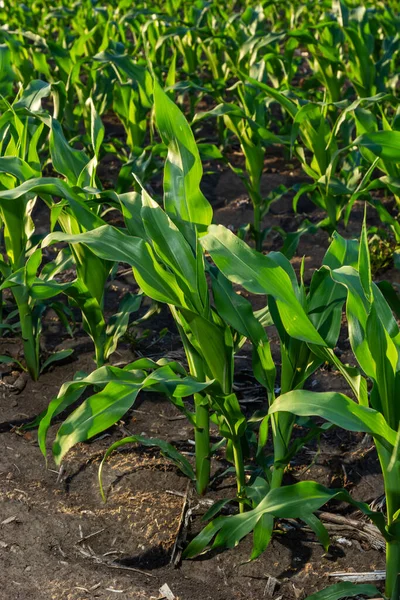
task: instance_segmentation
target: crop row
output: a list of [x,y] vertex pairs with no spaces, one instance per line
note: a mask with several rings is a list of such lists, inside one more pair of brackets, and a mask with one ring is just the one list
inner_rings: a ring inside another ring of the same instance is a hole
[[[253,560],[268,547],[276,518],[289,517],[303,520],[327,548],[330,537],[315,512],[334,498],[356,505],[378,527],[387,544],[386,598],[397,600],[400,586],[399,394],[400,390],[400,304],[397,289],[388,282],[374,283],[366,217],[358,241],[346,239],[336,231],[339,224],[347,224],[356,201],[375,210],[396,264],[400,242],[400,121],[396,95],[400,54],[399,19],[396,9],[374,1],[361,8],[342,2],[264,4],[203,2],[130,3],[123,1],[102,6],[86,1],[76,5],[65,2],[50,10],[40,1],[0,8],[8,23],[0,28],[0,218],[5,250],[0,260],[1,328],[3,335],[21,335],[25,357],[17,364],[35,380],[52,363],[72,353],[64,349],[43,360],[40,343],[43,315],[51,307],[69,333],[73,311],[79,312],[83,328],[94,343],[96,369],[66,382],[37,421],[39,445],[45,457],[48,430],[54,418],[69,409],[51,449],[57,465],[74,445],[90,439],[117,423],[133,407],[139,392],[152,391],[166,395],[193,427],[195,442],[194,465],[167,441],[135,435],[111,445],[99,470],[100,486],[104,460],[120,445],[136,442],[157,447],[195,484],[199,495],[208,491],[212,456],[222,448],[236,476],[238,515],[217,516],[227,501],[216,502],[206,516],[210,523],[190,543],[184,553],[189,559],[211,547],[232,547],[253,531]],[[301,447],[333,426],[373,436],[385,482],[386,513],[375,511],[342,489],[329,489],[311,481],[282,486],[284,472]],[[108,363],[146,296],[153,302],[146,316],[166,304],[179,332],[187,363],[141,358],[121,368]],[[244,183],[253,207],[253,221],[234,232],[213,222],[213,207],[201,191],[202,161],[225,163]],[[294,211],[304,194],[325,214],[318,224],[305,220],[297,231],[282,231],[282,251],[263,254],[270,206],[292,192]],[[265,404],[249,418],[243,413],[234,388],[235,356],[247,341],[251,345],[253,375],[265,391]],[[322,263],[306,284],[303,261],[298,278],[290,262],[302,235],[317,228],[327,230],[331,241]],[[266,152],[275,152],[300,165],[307,180],[290,188],[281,185],[263,197],[261,183]],[[116,314],[106,319],[105,290],[121,263],[131,266],[140,293],[124,295]],[[350,394],[308,391],[306,383],[325,362],[335,367],[346,383]],[[378,594],[374,587],[344,584],[315,596],[319,599]],[[346,327],[356,368],[342,363],[334,349]],[[43,236],[35,230],[34,208],[39,202],[47,207],[50,227]],[[279,369],[271,356],[269,326],[275,326],[280,344]],[[238,287],[262,297],[264,308],[256,312]],[[117,166],[115,177],[104,177],[104,163],[110,156]],[[210,426],[217,425],[221,440],[211,445]],[[162,195],[157,197],[152,188],[162,172]],[[231,149],[239,146],[243,159],[238,167]],[[295,424],[302,423],[304,437],[292,436]],[[1,362],[16,363],[16,358],[2,354]],[[114,123],[122,124],[123,135],[115,135]],[[272,441],[273,456],[265,451]],[[63,275],[72,269],[74,280]]]

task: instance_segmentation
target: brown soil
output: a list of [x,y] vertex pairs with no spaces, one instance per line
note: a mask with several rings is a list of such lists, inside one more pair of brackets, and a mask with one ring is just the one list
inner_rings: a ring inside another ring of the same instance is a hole
[[[76,348],[73,357],[67,363],[54,366],[36,382],[28,381],[21,393],[15,395],[7,385],[0,388],[0,597],[15,600],[149,599],[161,597],[160,588],[165,582],[180,600],[277,599],[298,600],[330,584],[329,573],[341,571],[366,571],[384,568],[384,553],[350,535],[333,534],[331,550],[326,554],[312,533],[291,524],[282,524],[266,552],[256,561],[248,563],[252,541],[250,535],[233,550],[205,554],[196,560],[185,561],[176,569],[169,562],[178,533],[183,504],[187,494],[194,511],[188,534],[189,538],[201,529],[200,519],[206,508],[187,485],[187,480],[155,450],[127,446],[110,458],[104,469],[104,482],[108,497],[107,504],[102,503],[97,480],[97,468],[106,448],[128,432],[164,438],[191,456],[193,432],[168,402],[157,396],[143,396],[123,422],[90,442],[76,446],[68,455],[58,473],[50,457],[47,469],[36,440],[36,431],[19,433],[12,425],[39,414],[57,393],[61,384],[71,379],[76,370],[91,371],[94,367],[90,343],[81,331],[74,341],[66,337],[52,314],[45,319],[43,340],[47,350],[69,346]],[[315,479],[331,487],[345,486],[356,498],[371,501],[378,498],[383,492],[378,462],[372,444],[359,435],[333,430],[324,435],[319,448],[312,442],[296,457],[286,480]],[[157,358],[165,355],[185,362],[178,336],[168,312],[164,309],[143,327],[135,339],[124,340],[112,362],[125,363],[141,355]],[[230,172],[222,170],[205,181],[205,191],[215,204],[215,221],[235,228],[251,220],[251,209],[244,189]],[[244,347],[237,365],[237,379],[248,414],[263,406],[262,393],[249,372],[249,350]],[[320,263],[328,244],[328,234],[320,232],[314,236],[303,236],[294,262],[297,266],[302,256],[306,256],[306,280]],[[267,221],[288,231],[296,229],[302,218],[293,214],[290,195],[273,206]],[[271,158],[266,162],[265,191],[301,178],[301,173],[294,171],[285,172],[278,159]],[[338,375],[327,369],[316,372],[310,384],[316,390],[336,389],[348,392]],[[235,496],[233,478],[217,480],[205,500]],[[117,277],[117,283],[109,294],[108,306],[112,311],[124,289],[134,289],[133,278],[125,275]],[[356,205],[347,234],[359,234],[363,208]],[[348,342],[344,337],[338,342],[345,361],[349,355]],[[328,511],[350,515],[346,506],[327,506]],[[317,210],[307,206],[308,217],[316,223],[321,217]],[[272,236],[266,243],[266,249],[278,249],[280,241]],[[213,464],[214,474],[227,465],[220,457]],[[278,357],[276,334],[270,331],[274,356]],[[0,353],[13,353],[2,340]],[[398,272],[389,271],[384,278],[396,278]],[[51,439],[57,430],[56,423],[49,434]],[[166,328],[169,332],[160,339],[160,332]]]

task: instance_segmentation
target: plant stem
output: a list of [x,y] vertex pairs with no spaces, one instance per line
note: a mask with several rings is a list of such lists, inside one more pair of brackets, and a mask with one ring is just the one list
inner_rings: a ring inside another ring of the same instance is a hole
[[284,472],[284,468],[282,467],[276,468],[274,467],[272,474],[271,486],[271,490],[274,489],[278,488],[281,486]]
[[280,488],[285,468],[285,465],[279,466],[275,466],[284,459],[288,451],[288,447],[292,432],[293,426],[295,419],[290,413],[280,413],[274,417],[275,422],[273,430],[274,462],[274,468],[272,474],[271,489]]
[[95,345],[95,360],[97,368],[98,368],[104,365],[106,361],[105,362],[105,358],[104,349],[105,343],[102,343],[103,341],[99,342],[101,343],[96,343],[94,339]]
[[[239,439],[234,439],[232,442],[234,461],[238,494],[239,498],[242,496],[245,484],[245,476],[243,456],[241,444]],[[245,505],[241,502],[239,502],[239,512],[243,513],[245,509]]]
[[17,297],[22,295],[14,293],[19,313],[24,353],[27,369],[33,380],[36,381],[39,376],[39,363],[38,340],[34,332],[34,327],[31,310],[26,299],[19,297]]
[[[209,406],[209,401],[208,397],[201,394],[194,394],[196,426],[194,431],[195,441],[196,477],[196,488],[199,495],[203,495],[206,491],[209,483],[210,473],[210,436],[209,429],[210,425]],[[178,311],[173,305],[169,305],[172,316],[173,316],[182,340],[188,362],[190,374],[201,381],[205,380],[202,357],[194,350],[189,341],[184,329],[181,324]]]
[[[394,515],[400,510],[400,493],[398,481],[399,475],[399,469],[397,465],[395,468],[389,468],[391,458],[391,454],[376,438],[375,441],[384,479],[385,494],[386,498],[387,524],[389,531],[394,521]],[[398,537],[398,532],[395,532],[396,537],[386,543],[386,576],[385,593],[388,598],[392,600],[399,600],[393,596],[396,586],[396,581],[400,573],[400,540]]]
[[254,236],[255,240],[256,250],[260,252],[262,251],[262,247],[261,224],[261,208],[259,203],[253,201],[253,214],[254,212],[253,220]]
[[387,597],[393,600],[398,600],[393,598],[393,594],[395,587],[397,578],[400,573],[400,540],[396,540],[386,543],[386,576],[385,593]]
[[196,414],[195,443],[196,453],[196,471],[197,491],[200,496],[205,493],[208,486],[210,475],[210,458],[209,454],[210,450],[209,419],[209,408],[208,399],[200,394],[194,394],[194,399]]
[[[393,596],[394,590],[396,585],[396,581],[400,573],[400,539],[395,539],[386,543],[386,577],[385,592],[388,598],[395,600]],[[393,515],[400,509],[400,496],[398,491],[396,491],[398,473],[397,469],[392,471],[384,470],[384,476],[387,514],[388,528],[393,522]]]

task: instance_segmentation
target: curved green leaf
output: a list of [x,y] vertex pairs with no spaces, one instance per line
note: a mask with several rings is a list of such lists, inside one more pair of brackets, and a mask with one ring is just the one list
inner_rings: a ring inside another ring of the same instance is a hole
[[400,131],[394,131],[386,130],[384,131],[373,131],[363,134],[356,139],[354,143],[355,144],[369,150],[384,160],[400,162]]
[[175,104],[164,92],[156,80],[154,86],[154,94],[156,121],[162,139],[169,149],[164,171],[164,204],[166,212],[182,220],[194,224],[210,225],[212,218],[212,208],[200,190],[200,183],[202,175],[202,165],[197,146],[192,132],[183,114]]
[[363,595],[369,597],[373,597],[376,599],[384,597],[382,595],[375,586],[367,584],[360,585],[349,582],[342,582],[329,587],[306,598],[306,600],[340,600],[346,598]]
[[312,324],[296,296],[289,276],[277,261],[255,251],[226,228],[221,225],[211,225],[208,229],[208,233],[200,239],[202,245],[225,276],[234,283],[240,284],[251,293],[272,295],[276,301],[282,321],[288,334],[293,337],[307,342],[325,346],[325,342]]
[[382,414],[373,409],[358,404],[343,394],[336,392],[313,392],[305,390],[295,390],[279,396],[270,408],[270,413],[283,412],[290,412],[299,416],[319,416],[344,429],[351,431],[358,431],[365,432],[388,442],[391,446],[395,446],[397,433],[388,425]]
[[48,235],[43,242],[43,246],[62,241],[73,243],[80,243],[88,245],[95,254],[103,259],[126,263],[134,267],[136,279],[146,295],[161,302],[186,307],[184,296],[173,274],[162,267],[155,258],[154,253],[150,245],[142,239],[128,235],[109,225],[104,225],[85,233],[76,235],[71,235],[59,232]]
[[[216,538],[211,548],[224,547],[232,548],[237,545],[239,541],[254,529],[261,518],[266,514],[282,518],[297,518],[310,520],[310,516],[327,502],[334,499],[347,502],[357,507],[372,520],[386,538],[385,519],[382,513],[373,512],[367,504],[355,501],[346,490],[340,489],[331,490],[317,483],[310,481],[305,481],[271,490],[254,509],[234,516],[220,517],[208,524],[206,528],[190,542],[184,553],[184,558],[191,558],[204,551],[213,538]],[[256,557],[253,551],[252,559]]]

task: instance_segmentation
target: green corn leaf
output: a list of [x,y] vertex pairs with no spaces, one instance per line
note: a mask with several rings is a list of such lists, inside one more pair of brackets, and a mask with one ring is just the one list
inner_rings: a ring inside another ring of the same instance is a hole
[[104,221],[86,206],[83,198],[76,193],[69,185],[60,179],[54,178],[35,178],[25,182],[17,187],[12,189],[0,190],[0,203],[3,200],[10,200],[14,201],[28,194],[32,197],[36,195],[60,197],[67,200],[80,224],[87,229],[92,229],[104,225]]
[[[70,284],[64,291],[72,305],[78,307],[82,314],[82,320],[84,329],[92,339],[94,343],[96,352],[96,358],[104,363],[104,359],[99,357],[103,354],[106,341],[105,336],[105,327],[106,327],[104,315],[102,310],[101,299],[96,298],[86,285],[82,277],[80,277]],[[103,286],[101,293],[105,290]],[[96,281],[99,281],[99,277]]]
[[30,294],[33,299],[38,300],[46,300],[54,297],[62,292],[67,294],[71,285],[69,282],[63,283],[53,280],[43,281],[39,278],[35,278],[30,289]]
[[151,108],[152,79],[148,69],[140,65],[136,64],[134,59],[130,56],[126,55],[118,54],[109,51],[105,51],[94,56],[94,60],[105,63],[110,62],[116,65],[117,68],[128,76],[134,84],[138,86],[140,97],[140,101],[145,108]]
[[39,278],[35,277],[28,278],[26,266],[10,274],[3,282],[0,287],[0,290],[20,286],[29,289],[29,293],[32,299],[41,300],[46,300],[52,298],[62,292],[66,292],[67,293],[71,285],[69,282],[64,283],[60,283],[56,281],[44,281]]
[[[112,267],[112,262],[100,258],[89,248],[82,244],[71,245],[71,251],[74,257],[78,280],[89,293],[89,294],[97,303],[101,308],[103,304],[105,286],[106,282]],[[64,218],[60,221],[65,225]],[[67,221],[66,229],[69,229]],[[72,227],[72,231],[76,228]]]
[[142,239],[127,235],[121,231],[109,225],[105,225],[82,234],[76,235],[70,235],[59,232],[48,235],[43,242],[43,246],[60,241],[85,244],[98,256],[103,259],[127,263],[133,267],[136,279],[146,295],[158,301],[179,306],[186,306],[184,296],[173,274],[164,269],[158,262],[150,245]]
[[[213,384],[213,380],[206,382],[201,382],[189,376],[180,377],[177,375],[178,371],[176,367],[175,363],[167,363],[164,365],[156,365],[157,367],[146,380],[143,387],[148,387],[155,391],[167,395],[172,399],[178,399],[193,395],[201,392]],[[180,370],[182,367],[179,364]],[[179,404],[175,403],[176,407]]]
[[383,598],[382,594],[378,590],[375,586],[367,584],[362,585],[349,582],[342,582],[331,586],[310,596],[308,596],[306,600],[340,600],[346,598],[364,595],[370,598]]
[[[168,71],[165,81],[165,86],[170,90],[176,83],[176,72],[177,52],[173,49],[173,53]],[[173,99],[173,92],[172,90],[168,92],[168,96],[172,99]]]
[[272,259],[272,260],[288,274],[294,292],[296,296],[301,303],[303,300],[303,294],[297,280],[296,274],[294,269],[288,258],[284,254],[280,252],[275,252],[273,251],[268,254],[268,258]]
[[134,380],[126,384],[123,378],[129,379],[130,373],[126,371],[122,374],[118,372],[118,378],[108,383],[104,389],[86,400],[65,420],[58,431],[53,447],[53,455],[58,465],[67,451],[77,443],[89,439],[113,425],[132,407],[139,392],[146,388],[165,393],[170,396],[180,397],[202,391],[209,383],[201,383],[188,377],[182,380],[169,366],[165,365],[157,369],[138,382]]
[[257,345],[260,341],[267,341],[267,336],[265,331],[259,320],[254,315],[251,304],[246,298],[234,292],[232,284],[219,270],[211,274],[213,275],[211,279],[214,301],[219,314],[227,322],[237,331]]
[[343,394],[336,392],[312,392],[305,390],[295,390],[279,396],[270,408],[270,413],[283,412],[290,412],[299,416],[318,416],[346,430],[366,432],[393,446],[396,442],[396,431],[389,426],[382,414],[373,409],[358,404]]
[[74,263],[73,258],[69,249],[65,248],[59,252],[54,260],[44,265],[41,270],[40,277],[43,281],[49,281],[53,280],[55,276],[59,274],[63,271],[67,269],[72,268]]
[[141,388],[141,384],[131,385],[125,385],[119,381],[107,384],[103,391],[90,397],[81,404],[64,422],[58,430],[56,438],[52,448],[53,454],[56,464],[60,464],[63,457],[76,443],[87,440],[112,426],[132,407]]
[[[371,354],[369,343],[366,335],[367,321],[370,310],[370,304],[365,296],[361,282],[359,273],[351,267],[344,266],[331,272],[331,276],[336,282],[340,283],[347,288],[347,299],[346,308],[351,346],[362,370],[369,376],[375,378],[375,362]],[[372,284],[373,301],[376,306],[377,313],[384,328],[392,338],[396,338],[399,334],[399,328],[388,305],[378,287],[374,284]]]
[[[89,158],[80,150],[76,150],[71,147],[66,140],[60,124],[56,119],[51,119],[51,129],[49,141],[51,157],[54,169],[59,173],[65,176],[71,185],[77,185],[81,174],[89,162]],[[88,178],[82,185],[88,185],[90,182]]]
[[[89,385],[100,387],[105,386],[103,390],[85,400],[64,422],[58,432],[53,448],[56,463],[60,462],[67,451],[75,444],[90,438],[112,425],[121,418],[134,402],[140,390],[149,389],[166,394],[172,399],[177,408],[186,414],[181,398],[201,392],[214,382],[200,382],[190,377],[180,375],[185,373],[180,365],[174,362],[161,364],[147,359],[139,359],[122,369],[110,366],[103,366],[87,376],[80,374],[78,378],[63,385],[57,397],[52,400],[40,423],[38,435],[39,444],[43,454],[46,455],[46,435],[52,419],[75,402]],[[148,375],[147,370],[155,370]]]
[[104,126],[95,108],[94,103],[91,97],[86,101],[86,105],[90,108],[90,129],[91,141],[94,152],[96,158],[100,157],[99,156],[101,145],[103,141],[105,132]]
[[367,382],[366,378],[361,375],[360,370],[356,367],[352,367],[348,365],[344,365],[335,354],[331,348],[323,348],[316,346],[310,346],[315,354],[321,356],[326,361],[334,365],[342,375],[349,385],[355,396],[359,404],[365,406],[369,406]]
[[323,265],[327,266],[332,269],[335,269],[345,265],[351,266],[356,268],[358,263],[358,245],[357,240],[349,240],[344,238],[336,232],[334,232],[331,243],[328,248],[323,260]]
[[0,355],[0,363],[7,364],[16,364],[24,371],[26,371],[26,369],[19,360],[10,356],[6,355]]
[[184,558],[191,558],[203,552],[215,536],[212,549],[223,546],[229,548],[236,546],[240,541],[244,537],[254,529],[262,516],[266,514],[281,518],[308,518],[330,500],[334,499],[347,502],[363,511],[377,526],[386,538],[386,526],[383,514],[372,511],[367,504],[355,501],[345,489],[329,489],[317,483],[309,481],[304,481],[299,483],[271,490],[254,509],[234,516],[220,517],[208,524],[206,528],[192,540],[184,552]]
[[152,242],[153,248],[157,254],[162,260],[174,273],[179,281],[181,287],[185,292],[186,297],[193,300],[194,307],[201,313],[203,309],[201,300],[198,295],[197,282],[197,272],[195,256],[189,244],[181,233],[168,216],[156,202],[151,199],[147,193],[143,191],[142,195],[143,199],[143,207],[141,211],[144,226],[148,237]]
[[321,118],[321,108],[317,105],[311,102],[309,102],[298,109],[293,121],[293,125],[291,135],[291,149],[294,144],[296,138],[301,125],[305,127],[306,131],[308,130],[312,133],[312,126],[311,122]]
[[223,526],[225,518],[220,516],[216,519],[210,522],[189,544],[184,551],[182,555],[184,559],[188,559],[193,558],[204,552],[207,547],[211,541],[221,528]]
[[121,210],[123,214],[126,227],[129,233],[134,236],[146,239],[146,233],[141,216],[142,200],[142,195],[136,192],[128,192],[118,196],[121,206]]
[[[145,374],[145,370],[158,368],[162,362],[157,363],[148,359],[139,359],[139,360],[129,364],[123,369],[108,365],[100,367],[88,375],[82,372],[76,373],[73,381],[67,382],[62,385],[56,398],[51,401],[41,420],[38,433],[38,440],[41,451],[46,457],[46,448],[45,444],[47,431],[52,419],[63,411],[76,401],[88,386],[102,387],[106,385],[111,381],[115,381],[120,379],[125,383],[131,383],[134,385],[142,381]],[[171,367],[178,373],[185,374],[178,363],[169,363]]]
[[200,156],[202,161],[218,159],[222,160],[224,158],[222,153],[215,144],[207,143],[199,143],[197,144]]
[[316,535],[318,539],[323,546],[326,552],[328,551],[330,544],[330,539],[329,534],[326,528],[318,517],[314,514],[302,513],[300,517],[310,528]]
[[42,252],[41,248],[37,248],[29,257],[26,262],[24,267],[25,273],[25,279],[27,287],[31,287],[34,281],[40,265],[42,261]]
[[369,150],[375,155],[384,160],[396,162],[400,162],[400,131],[373,131],[363,134],[356,139],[354,143],[362,148]]
[[212,208],[200,190],[200,183],[202,175],[202,166],[199,154],[193,134],[185,118],[179,109],[168,97],[155,80],[154,85],[154,95],[156,119],[157,126],[163,141],[168,146],[168,154],[164,172],[164,206],[167,213],[189,223],[203,225],[210,225],[212,218]]
[[213,407],[219,407],[216,411],[216,417],[218,421],[221,435],[229,440],[234,440],[242,437],[245,433],[247,426],[247,422],[240,407],[236,394],[229,394],[223,397],[215,396],[212,399]]
[[188,310],[182,309],[181,314],[187,325],[186,332],[191,343],[203,358],[205,365],[206,372],[209,378],[217,380],[221,387],[223,394],[228,394],[231,388],[233,381],[233,343],[229,334],[229,329],[218,325],[199,315]]
[[275,385],[276,371],[275,364],[272,358],[270,346],[267,335],[263,326],[253,312],[252,306],[248,300],[242,296],[234,292],[231,282],[219,271],[211,277],[211,279],[214,301],[219,314],[226,322],[242,335],[250,340],[253,345],[253,365],[254,373],[258,380],[272,393]]
[[129,318],[132,313],[139,310],[142,300],[142,295],[140,294],[136,295],[128,293],[123,298],[118,308],[118,311],[109,319],[106,331],[107,339],[105,346],[105,350],[104,354],[106,359],[116,350],[118,341],[125,333],[129,324]]
[[273,532],[274,523],[274,519],[273,515],[269,514],[263,514],[256,524],[254,528],[253,535],[253,546],[251,555],[249,560],[254,560],[260,556],[267,548],[271,540]]
[[388,422],[393,428],[397,428],[399,420],[400,412],[396,404],[393,400],[396,396],[396,371],[398,367],[399,357],[399,350],[384,327],[374,304],[368,316],[366,326],[366,337],[373,361],[375,367],[374,380],[376,384],[378,394],[371,394],[371,404],[384,415]]
[[308,316],[329,347],[332,348],[336,345],[340,332],[342,315],[342,308],[346,298],[345,290],[331,279],[329,270],[323,267],[314,272],[311,282],[308,303]]
[[[215,538],[212,548],[214,549],[223,546],[223,547],[232,548],[236,546],[239,540],[243,539],[247,535],[254,529],[262,516],[262,512],[257,510],[257,508],[247,512],[236,515],[229,520],[225,520],[221,523],[221,527]],[[272,514],[275,512],[275,505],[273,505],[272,512],[265,510],[265,513]]]
[[13,109],[20,109],[25,108],[35,113],[42,109],[42,99],[50,96],[52,87],[51,84],[41,80],[32,80],[24,89],[21,97],[13,105]]
[[247,81],[257,88],[265,92],[273,98],[288,112],[290,116],[294,119],[297,113],[298,109],[294,102],[287,97],[276,89],[271,87],[266,84],[246,75],[245,73],[239,72],[242,77]]
[[0,172],[8,173],[12,175],[17,178],[21,183],[29,179],[36,178],[37,172],[31,168],[29,164],[20,158],[15,156],[2,156],[0,159]]
[[7,44],[0,44],[0,93],[5,97],[9,96],[13,87],[13,83],[16,77],[12,68],[12,55],[9,48],[8,48]]
[[218,267],[229,280],[239,284],[252,293],[272,295],[277,303],[280,315],[288,334],[293,337],[304,341],[324,346],[325,342],[315,329],[305,313],[293,290],[292,283],[286,271],[274,260],[253,250],[244,242],[223,226],[210,225],[207,236],[202,237],[200,241],[205,250],[209,253]]
[[232,104],[224,103],[220,104],[211,110],[203,112],[197,112],[193,120],[194,123],[200,120],[211,117],[221,117],[225,115],[242,118],[247,118],[245,113],[239,106]]
[[371,269],[370,258],[367,234],[366,219],[366,208],[364,214],[364,218],[361,235],[360,242],[358,265],[358,270],[360,274],[360,279],[366,299],[371,303],[372,297],[372,286]]
[[53,363],[59,361],[63,360],[73,354],[74,350],[72,349],[65,349],[54,353],[50,355],[42,365],[41,368],[41,372],[42,372],[49,366]]
[[207,521],[211,520],[214,516],[218,514],[221,510],[227,504],[232,501],[231,499],[227,498],[219,500],[218,500],[214,502],[212,506],[208,509],[201,519],[203,521]]

